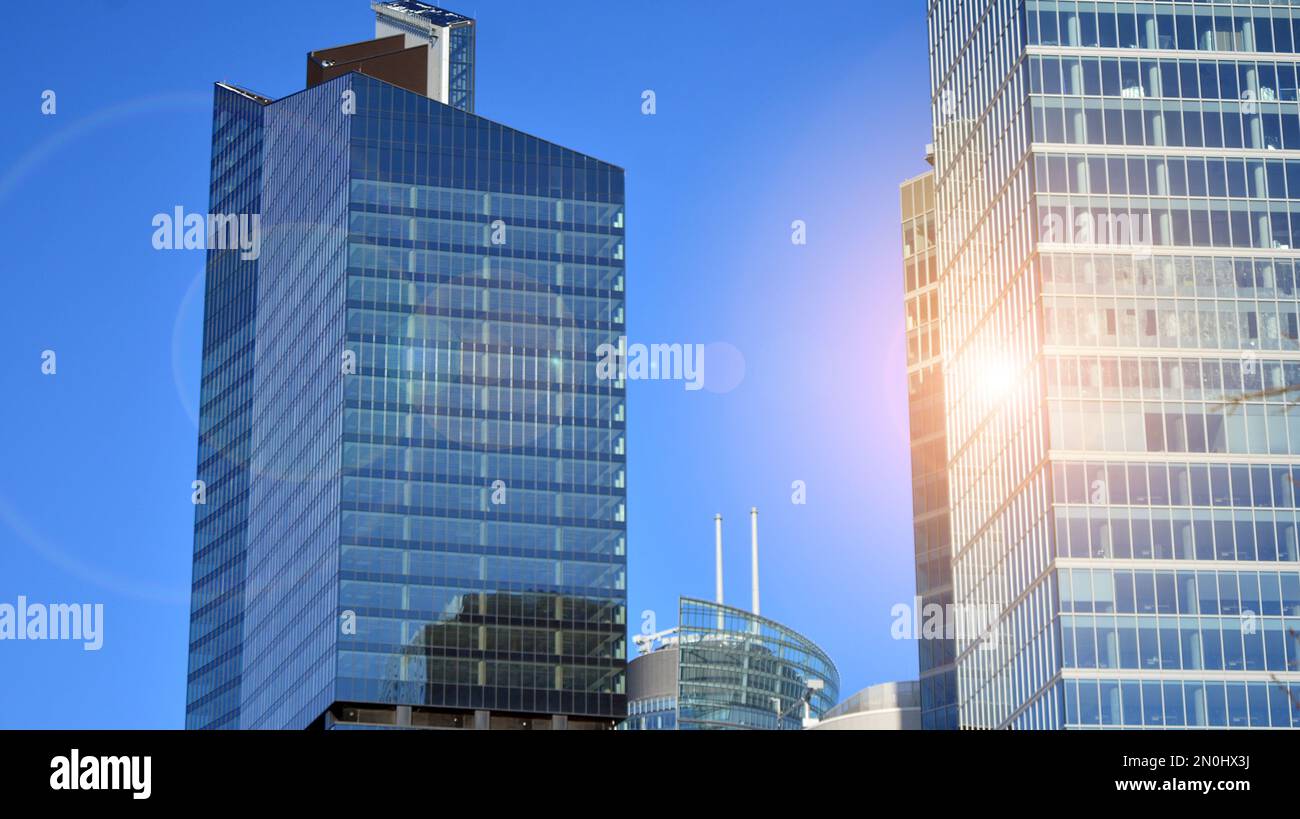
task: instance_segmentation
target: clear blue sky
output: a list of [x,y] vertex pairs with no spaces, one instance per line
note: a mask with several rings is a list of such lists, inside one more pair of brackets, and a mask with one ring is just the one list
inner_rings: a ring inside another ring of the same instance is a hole
[[[529,2],[475,0],[450,7],[479,19],[477,113],[627,168],[628,332],[631,342],[726,343],[743,355],[744,377],[731,392],[686,392],[678,382],[633,382],[629,410],[629,623],[636,630],[643,610],[655,611],[659,628],[675,624],[677,595],[713,595],[712,516],[726,517],[728,602],[748,604],[748,509],[761,507],[762,612],[805,633],[829,651],[841,670],[843,695],[875,682],[916,677],[915,643],[891,640],[889,608],[913,595],[897,184],[920,171],[929,128],[924,8],[920,2]],[[77,3],[14,3],[5,12],[7,68],[0,89],[0,260],[0,601],[97,602],[106,605],[104,649],[85,653],[78,644],[0,642],[0,727],[179,727],[183,724],[202,301],[203,252],[152,249],[153,214],[207,211],[212,81],[227,80],[274,98],[303,88],[306,51],[371,37],[374,24],[366,0],[198,2],[167,6],[135,0],[89,0]],[[791,245],[790,223],[806,221],[808,245]],[[57,376],[41,375],[41,352],[57,352]],[[41,93],[57,92],[57,115],[41,115]],[[657,92],[657,115],[640,114],[645,89]],[[807,505],[790,503],[795,479],[807,484]]]

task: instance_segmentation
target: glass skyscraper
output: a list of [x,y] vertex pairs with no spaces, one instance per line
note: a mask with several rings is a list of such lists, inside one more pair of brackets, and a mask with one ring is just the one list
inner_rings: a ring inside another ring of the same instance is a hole
[[935,189],[954,597],[959,606],[992,606],[1001,612],[997,630],[984,638],[958,637],[958,702],[963,728],[1300,727],[1300,639],[1300,573],[1295,482],[1300,480],[1300,335],[1296,281],[1300,241],[1300,111],[1296,108],[1300,10],[1288,2],[1068,2],[1053,0],[933,0],[928,8],[935,136]]
[[186,724],[189,728],[424,727],[607,728],[625,715],[626,505],[625,383],[596,377],[597,347],[624,334],[624,197],[622,169],[471,114],[472,95],[456,107],[353,70],[275,102],[223,83],[215,91],[211,207],[214,212],[260,214],[261,255],[244,259],[238,250],[208,251],[199,466],[207,501],[197,507]]
[[[944,405],[934,207],[934,175],[932,170],[905,182],[900,189],[902,225],[910,438],[917,602],[924,612],[945,609],[953,602]],[[951,730],[958,727],[956,698],[955,639],[944,635],[936,639],[918,639],[919,683],[922,728]]]

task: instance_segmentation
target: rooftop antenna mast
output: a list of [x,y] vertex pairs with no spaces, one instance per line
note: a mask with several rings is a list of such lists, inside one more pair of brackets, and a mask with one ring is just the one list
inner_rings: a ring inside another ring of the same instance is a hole
[[752,507],[750,512],[751,518],[751,547],[752,569],[752,611],[755,616],[760,615],[758,543],[758,512],[757,507]]
[[[723,590],[723,569],[722,546],[722,514],[715,514],[715,575],[716,603],[720,606],[724,605]],[[718,627],[720,631],[723,626],[724,616],[720,609],[718,616]]]

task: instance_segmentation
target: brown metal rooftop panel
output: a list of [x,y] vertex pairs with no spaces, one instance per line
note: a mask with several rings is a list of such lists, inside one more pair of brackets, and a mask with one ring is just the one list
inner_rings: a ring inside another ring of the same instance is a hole
[[405,50],[404,35],[396,35],[316,50],[309,53],[309,58],[313,58],[324,64],[358,61],[385,54]]
[[307,87],[310,88],[352,71],[356,71],[422,95],[427,95],[429,47],[425,44],[405,49],[405,35],[397,35],[313,51],[307,55]]

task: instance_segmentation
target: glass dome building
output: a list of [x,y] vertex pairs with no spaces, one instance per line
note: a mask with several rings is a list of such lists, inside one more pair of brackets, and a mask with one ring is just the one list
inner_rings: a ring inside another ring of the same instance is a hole
[[838,671],[829,656],[808,638],[783,625],[741,609],[699,599],[680,598],[678,628],[643,641],[649,650],[628,664],[628,717],[618,728],[624,730],[800,730],[806,718],[818,719],[836,704],[839,688]]

